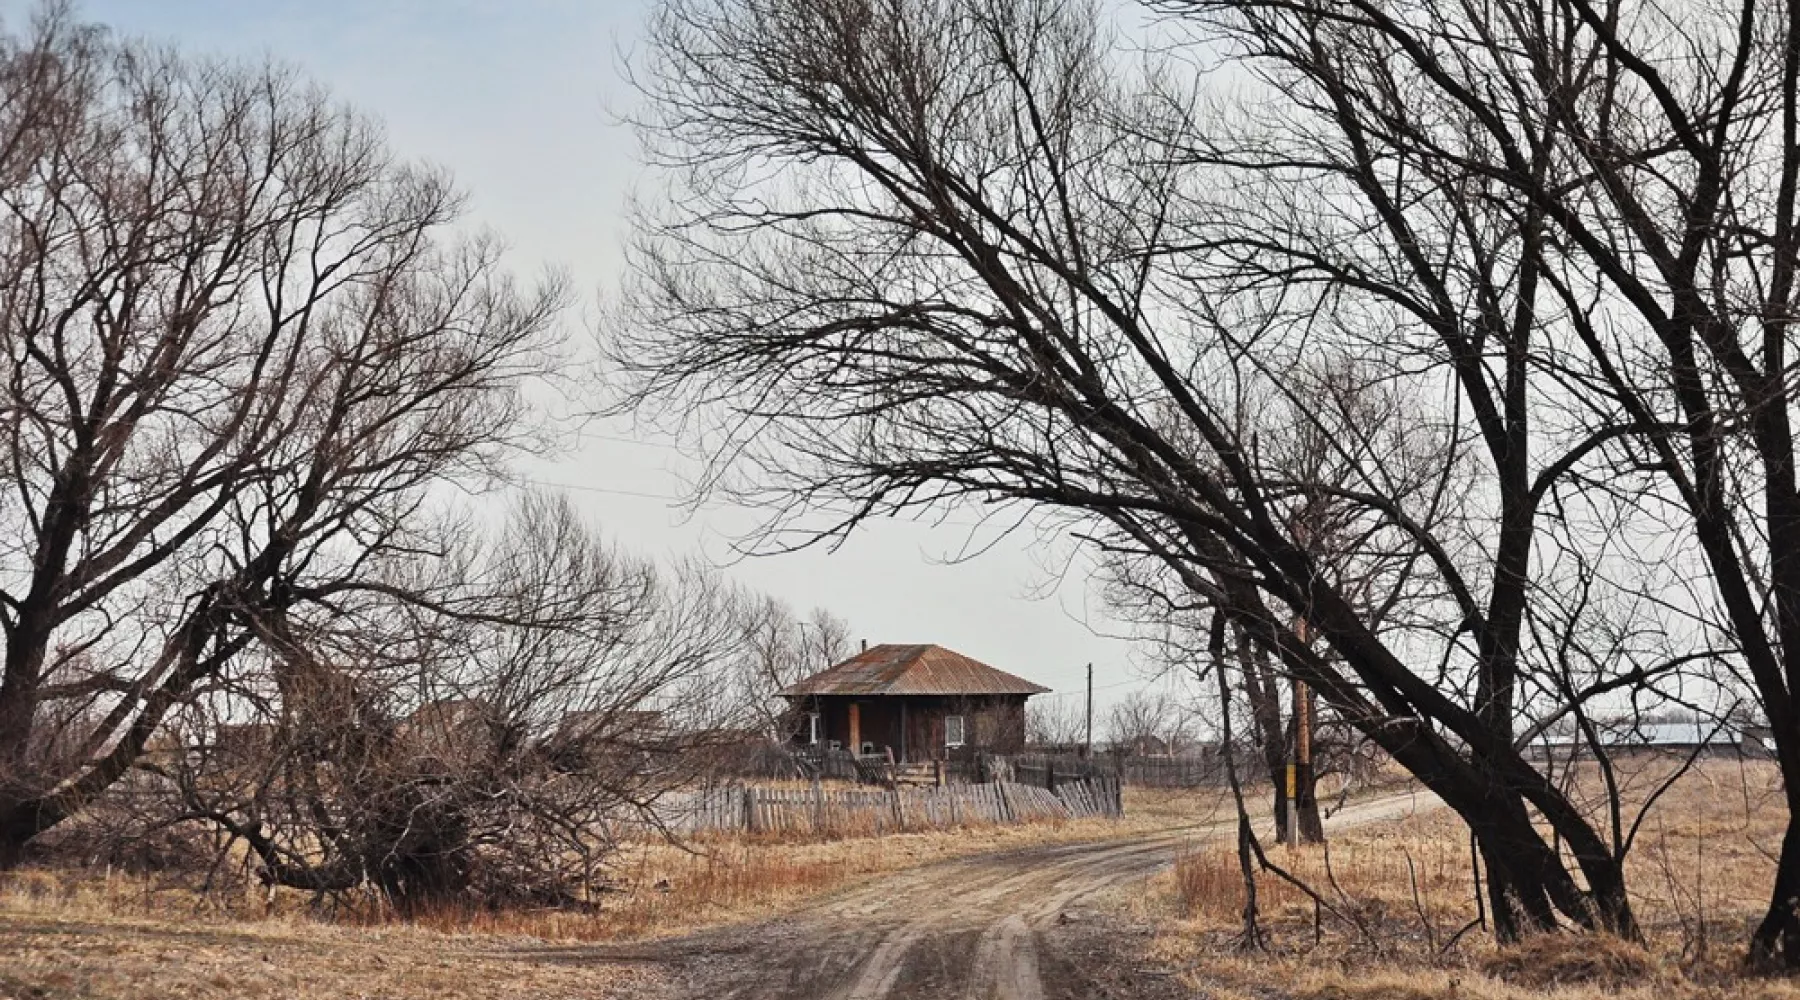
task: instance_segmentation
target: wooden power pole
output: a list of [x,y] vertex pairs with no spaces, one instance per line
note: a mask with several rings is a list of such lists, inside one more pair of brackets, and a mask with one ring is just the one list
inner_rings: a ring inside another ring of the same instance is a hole
[[1092,743],[1093,704],[1092,700],[1093,688],[1092,662],[1086,665],[1086,705],[1085,714],[1086,718],[1083,756],[1091,760]]
[[1288,807],[1287,841],[1290,847],[1297,847],[1301,840],[1301,791],[1303,784],[1311,781],[1311,732],[1307,685],[1296,678],[1293,683],[1293,714],[1295,725],[1295,747],[1294,762],[1288,767]]
[[[1313,785],[1312,748],[1313,725],[1310,692],[1307,684],[1298,678],[1292,680],[1293,702],[1292,714],[1295,734],[1293,760],[1288,769],[1288,844],[1297,846],[1303,838],[1310,839],[1320,834],[1313,831],[1302,834],[1302,797],[1312,795]],[[1305,645],[1311,645],[1310,629],[1304,617],[1295,621],[1293,632],[1298,640]]]

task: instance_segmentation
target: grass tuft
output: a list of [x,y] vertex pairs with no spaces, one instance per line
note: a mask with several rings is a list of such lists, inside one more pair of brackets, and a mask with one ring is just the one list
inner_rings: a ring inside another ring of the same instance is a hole
[[1591,985],[1610,990],[1643,985],[1660,974],[1658,962],[1644,947],[1609,935],[1550,934],[1534,936],[1518,944],[1498,949],[1480,962],[1480,968],[1485,974],[1511,984],[1536,989],[1575,985]]

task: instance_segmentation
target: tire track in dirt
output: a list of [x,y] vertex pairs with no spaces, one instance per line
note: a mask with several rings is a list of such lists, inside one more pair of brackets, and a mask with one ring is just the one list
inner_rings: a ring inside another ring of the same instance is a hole
[[[1061,976],[1046,984],[1038,951],[1044,933],[1078,902],[1171,865],[1181,847],[1220,842],[1235,830],[1235,818],[1172,829],[1137,838],[1027,849],[958,859],[897,873],[821,900],[781,919],[644,945],[630,957],[663,965],[672,978],[661,996],[772,1000],[1065,1000],[1080,995],[1081,985]],[[1436,804],[1427,796],[1401,795],[1349,806],[1327,822],[1328,830],[1399,817]],[[588,960],[625,957],[612,949],[590,949]]]
[[964,1000],[1044,1000],[1045,993],[1039,973],[1035,933],[1024,917],[1015,914],[996,923],[983,932],[972,960],[968,990]]
[[[863,890],[819,908],[822,916],[842,920],[895,909],[895,900],[934,890],[955,908],[928,910],[884,927],[872,944],[859,947],[866,956],[851,974],[833,982],[829,959],[811,961],[809,972],[751,983],[694,987],[686,996],[719,995],[767,1000],[790,997],[826,1000],[887,1000],[904,997],[963,997],[967,1000],[1046,1000],[1047,992],[1040,978],[1037,950],[1039,928],[1060,913],[1070,901],[1107,889],[1129,878],[1148,875],[1172,861],[1177,846],[1212,831],[1199,827],[1131,841],[1093,843],[966,859],[927,868],[901,886],[882,886],[879,906],[869,905],[876,890]],[[843,932],[832,933],[829,919],[806,934],[824,956],[858,948]],[[934,969],[950,969],[949,975],[932,975]]]

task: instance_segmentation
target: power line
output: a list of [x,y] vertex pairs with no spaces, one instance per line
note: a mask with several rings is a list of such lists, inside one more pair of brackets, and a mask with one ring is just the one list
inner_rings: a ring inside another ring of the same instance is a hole
[[627,490],[539,480],[521,476],[516,478],[532,485],[556,489],[574,490],[584,492],[659,500],[671,503],[681,503],[686,502],[683,498],[650,492]]
[[[541,487],[570,490],[599,494],[658,500],[671,504],[684,505],[692,502],[690,498],[648,492],[547,481],[524,476],[515,476],[519,481]],[[947,526],[974,529],[991,527],[992,521],[968,521],[959,519],[927,517],[914,518],[889,516],[885,520],[935,527]],[[697,505],[702,508],[749,507],[753,505],[743,505],[714,500],[703,500]]]
[[679,443],[673,441],[659,440],[647,440],[593,432],[583,431],[577,435],[583,439],[591,439],[660,449],[677,451],[681,450]]
[[[1147,686],[1155,682],[1138,679],[1129,679],[1105,685],[1097,685],[1092,688],[1095,692],[1110,690],[1130,685],[1143,685]],[[1079,696],[1085,694],[1081,689],[1072,691],[1058,691],[1036,696],[1042,699],[1050,699]]]

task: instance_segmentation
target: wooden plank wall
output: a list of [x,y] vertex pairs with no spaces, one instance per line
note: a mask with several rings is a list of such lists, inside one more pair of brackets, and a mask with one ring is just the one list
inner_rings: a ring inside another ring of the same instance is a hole
[[828,838],[1084,817],[1116,816],[1122,813],[1118,784],[1113,777],[1100,776],[1060,785],[1054,792],[1036,786],[1007,782],[984,784],[951,784],[940,787],[848,788],[775,789],[745,784],[719,785],[663,799],[655,819],[676,833],[736,832]]

